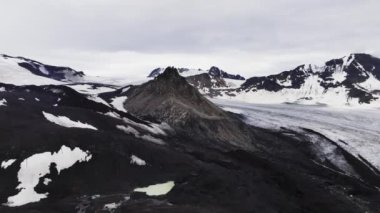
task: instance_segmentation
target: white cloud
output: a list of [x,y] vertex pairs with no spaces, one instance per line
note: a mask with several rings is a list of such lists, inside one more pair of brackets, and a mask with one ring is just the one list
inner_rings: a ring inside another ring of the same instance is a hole
[[379,0],[337,0],[333,1],[323,0],[279,0],[220,0],[200,1],[164,0],[160,1],[150,0],[143,1],[131,0],[70,0],[60,1],[38,0],[34,1],[20,0],[3,3],[0,9],[0,17],[3,22],[0,37],[1,52],[17,55],[21,55],[56,64],[67,65],[86,71],[91,74],[132,76],[138,78],[158,66],[170,65],[207,68],[211,65],[217,65],[232,72],[237,71],[249,76],[264,73],[272,73],[291,68],[299,64],[315,60],[317,56],[321,58],[340,57],[351,52],[366,52],[379,54],[380,44],[377,37],[380,33]]

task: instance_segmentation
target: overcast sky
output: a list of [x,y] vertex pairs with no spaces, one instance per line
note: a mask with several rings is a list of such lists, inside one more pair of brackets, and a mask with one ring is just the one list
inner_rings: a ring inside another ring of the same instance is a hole
[[380,0],[135,0],[10,0],[0,2],[0,53],[28,57],[46,63],[69,66],[76,69],[85,71],[88,75],[126,76],[134,79],[144,76],[156,67],[174,66],[207,69],[214,64],[229,72],[242,74],[246,77],[276,73],[306,63],[320,64],[329,59],[341,57],[353,52],[365,52],[380,56],[380,23]]

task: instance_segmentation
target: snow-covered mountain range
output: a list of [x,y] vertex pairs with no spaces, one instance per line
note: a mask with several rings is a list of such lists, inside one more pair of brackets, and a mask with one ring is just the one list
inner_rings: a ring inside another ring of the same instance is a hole
[[353,54],[339,59],[334,59],[327,62],[323,66],[309,65],[302,65],[290,71],[285,71],[275,75],[260,77],[254,77],[250,78],[237,89],[234,91],[227,91],[221,92],[221,97],[233,97],[238,100],[259,103],[288,103],[311,104],[322,104],[336,106],[348,105],[349,106],[370,105],[380,107],[380,59],[367,54]]
[[[316,65],[306,64],[298,66],[294,69],[273,75],[257,77],[252,77],[245,80],[239,75],[231,75],[213,66],[209,71],[186,69],[184,68],[180,69],[180,74],[187,78],[188,82],[197,88],[205,95],[215,98],[229,99],[252,103],[288,103],[312,105],[351,106],[369,106],[380,107],[380,59],[367,54],[351,54],[342,58],[329,60],[323,65]],[[148,76],[153,77],[162,71],[162,69],[156,69]],[[223,72],[223,75],[215,74]]]
[[[380,107],[380,59],[367,54],[351,54],[342,58],[329,60],[323,65],[317,65],[305,64],[288,71],[284,71],[278,74],[266,76],[254,77],[246,79],[238,74],[231,74],[216,67],[212,67],[207,70],[183,68],[178,69],[179,73],[192,85],[205,95],[212,98],[229,99],[253,103],[287,103],[313,105],[346,106],[361,106]],[[29,59],[4,55],[0,55],[0,82],[18,85],[32,84],[36,85],[57,84],[82,84],[75,88],[91,87],[95,84],[100,85],[105,85],[114,89],[126,86],[127,81],[88,76],[82,72],[66,67],[48,65]],[[157,68],[150,73],[147,80],[154,78],[163,72],[165,68]]]

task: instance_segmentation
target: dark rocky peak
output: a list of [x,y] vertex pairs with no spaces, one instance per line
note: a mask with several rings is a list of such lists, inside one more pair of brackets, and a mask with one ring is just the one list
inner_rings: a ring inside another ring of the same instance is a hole
[[221,71],[218,67],[212,66],[209,70],[209,71],[208,73],[212,76],[218,77],[222,77],[222,69]]
[[344,61],[341,57],[340,59],[333,59],[329,61],[328,61],[324,64],[327,66],[334,66],[334,67],[338,65],[343,65]]
[[341,66],[343,65],[347,67],[351,66],[351,65],[359,69],[359,71],[367,71],[371,72],[377,68],[378,67],[380,67],[380,59],[373,56],[369,54],[361,53],[354,53],[342,58],[337,59],[333,59],[326,62],[325,65],[331,67]]
[[222,87],[224,88],[228,87],[227,83],[226,82],[223,78],[211,78],[211,76],[207,73],[203,73],[201,74],[187,77],[186,79],[188,83],[200,90],[204,89],[209,90],[213,90],[213,88],[218,88]]
[[375,57],[371,55],[362,53],[358,53],[356,54],[352,54],[351,57],[354,57],[353,66],[355,66],[351,68],[357,67],[355,68],[360,69],[362,68],[366,71],[372,73],[379,81],[380,79],[380,58]]
[[[176,68],[179,74],[182,75],[187,76],[187,77],[201,74],[206,73],[212,77],[215,78],[224,78],[238,80],[245,80],[245,78],[243,76],[239,75],[230,74],[222,70],[215,66],[213,66],[208,70],[197,69],[181,68]],[[157,68],[150,72],[151,73],[147,76],[150,78],[152,78],[156,77],[164,72],[166,70],[163,68]]]
[[169,81],[172,82],[179,81],[183,81],[184,79],[183,77],[179,75],[179,73],[177,69],[173,67],[167,67],[162,74],[158,75],[156,79],[159,80]]
[[177,96],[182,98],[186,98],[190,100],[200,100],[202,95],[194,88],[190,85],[184,77],[180,76],[177,69],[173,67],[167,67],[163,73],[159,75],[153,80],[141,85],[141,92],[152,94],[154,94],[158,97],[163,96]]
[[309,67],[305,64],[303,64],[298,66],[294,69],[290,71],[297,72],[299,72],[304,73],[308,71],[307,67],[308,68]]
[[207,99],[195,88],[188,83],[186,79],[180,76],[177,69],[173,67],[167,67],[163,73],[147,83],[132,88],[127,91],[128,98],[125,103],[125,108],[131,113],[140,117],[168,123],[173,128],[178,132],[197,138],[201,141],[206,141],[213,140],[221,142],[219,145],[226,146],[234,145],[247,148],[252,148],[251,140],[251,136],[246,133],[248,127],[236,117],[232,116],[219,108]]
[[[148,78],[154,78],[163,73],[166,69],[167,68],[157,68],[150,72],[150,75],[149,73]],[[176,68],[179,74],[180,72],[180,74],[184,73],[184,74],[188,72],[195,71],[199,71],[197,72],[202,73],[203,70],[201,69],[197,69],[181,68]]]
[[245,80],[245,78],[240,75],[236,74],[238,75],[230,74],[222,70],[215,66],[212,66],[209,70],[208,72],[210,76],[224,78],[238,80]]
[[[342,71],[346,73],[345,80],[342,82],[345,86],[350,88],[355,86],[353,84],[361,83],[365,81],[372,75],[380,81],[380,59],[368,54],[360,53],[355,53],[348,56],[339,59],[335,59],[325,62],[326,67],[322,73],[320,73],[320,77],[324,80],[328,80],[332,78],[332,74],[338,71]],[[339,86],[338,84],[334,86]]]
[[[215,113],[217,114],[221,113],[220,109],[216,107],[199,93],[197,89],[190,85],[184,77],[180,76],[177,69],[173,67],[167,67],[165,71],[154,79],[142,85],[131,88],[128,92],[128,98],[127,102],[133,102],[132,99],[139,103],[149,99],[149,104],[141,106],[143,108],[148,107],[152,103],[159,105],[172,99],[176,102],[187,103],[183,105],[189,106],[192,105],[204,106],[198,109],[191,107],[195,110],[209,112],[213,115],[214,109],[219,112]],[[143,111],[137,107],[136,109],[139,113]],[[134,109],[133,103],[128,109]],[[210,105],[213,110],[207,111],[210,109]],[[153,107],[156,108],[156,105]]]

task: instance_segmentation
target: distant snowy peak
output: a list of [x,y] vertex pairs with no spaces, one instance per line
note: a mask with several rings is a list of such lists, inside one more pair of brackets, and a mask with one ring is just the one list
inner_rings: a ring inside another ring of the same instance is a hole
[[[218,68],[218,67],[213,66],[208,70],[197,69],[181,68],[177,68],[178,71],[181,76],[186,77],[203,74],[206,73],[214,77],[219,77],[227,79],[240,80],[245,80],[245,78],[240,75],[238,75],[230,74]],[[160,74],[164,72],[165,68],[156,68],[147,76],[151,78],[157,77]]]
[[[201,69],[197,69],[181,68],[177,68],[178,71],[181,76],[185,77],[207,73],[207,71]],[[153,78],[156,77],[164,72],[166,68],[157,68],[152,71],[151,72],[148,76],[149,78]]]
[[[128,79],[110,78],[106,77],[92,76],[85,75],[82,71],[78,71],[65,66],[55,66],[49,65],[33,60],[22,57],[15,57],[7,55],[0,55],[0,83],[11,84],[19,86],[26,85],[46,85],[79,84],[73,89],[88,87],[84,90],[89,90],[92,86],[96,91],[98,87],[121,87],[132,82]],[[83,91],[77,90],[81,92]]]
[[369,105],[380,106],[380,59],[367,54],[352,54],[342,58],[329,60],[324,65],[320,66],[308,64],[309,65],[301,65],[292,70],[286,71],[273,75],[249,78],[240,87],[233,91],[230,90],[218,93],[214,96],[225,98],[229,98],[256,103],[288,103],[311,104],[342,105],[347,105],[351,106],[358,105]]
[[81,81],[84,76],[85,76],[83,72],[74,70],[68,67],[64,67],[48,65],[44,64],[40,62],[22,57],[15,57],[7,55],[0,55],[1,60],[9,61],[13,62],[13,64],[25,69],[35,75],[52,79],[57,81],[68,82],[74,82]]

